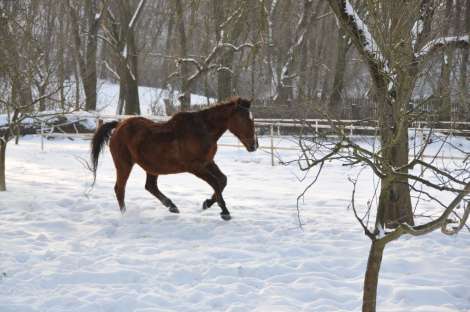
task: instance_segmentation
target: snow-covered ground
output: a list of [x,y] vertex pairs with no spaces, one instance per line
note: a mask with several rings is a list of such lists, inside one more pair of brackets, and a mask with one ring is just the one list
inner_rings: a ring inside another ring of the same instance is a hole
[[[301,175],[295,165],[271,167],[270,155],[262,151],[250,154],[241,148],[220,147],[216,160],[229,179],[224,195],[233,218],[229,223],[221,220],[217,206],[203,212],[200,205],[212,192],[205,183],[190,175],[184,174],[160,177],[159,186],[180,208],[180,215],[171,214],[151,195],[144,190],[145,174],[136,166],[129,180],[126,194],[127,212],[123,217],[119,212],[113,190],[115,173],[109,151],[102,153],[96,187],[88,193],[92,175],[82,166],[81,159],[88,159],[89,141],[60,139],[46,142],[45,152],[40,152],[40,140],[36,137],[26,137],[17,146],[9,144],[7,152],[7,171],[8,191],[0,194],[0,312],[33,311],[270,311],[356,311],[361,308],[362,284],[369,244],[348,207],[351,195],[351,184],[345,179],[355,171],[333,163],[328,164],[319,181],[306,196],[300,207],[304,225],[302,229],[298,226],[296,198],[309,181],[299,182]],[[447,237],[437,232],[420,238],[404,237],[386,248],[379,285],[378,311],[470,311],[470,233],[464,232],[455,237]],[[363,204],[367,201],[372,180],[358,188],[357,200]],[[224,136],[222,143],[234,143],[233,137]],[[293,152],[284,151],[282,157],[293,158]],[[268,139],[262,139],[261,145],[268,145]]]

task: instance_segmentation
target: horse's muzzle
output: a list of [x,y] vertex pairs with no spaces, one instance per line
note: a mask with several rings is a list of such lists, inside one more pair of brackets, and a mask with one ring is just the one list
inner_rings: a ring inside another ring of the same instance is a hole
[[250,146],[247,150],[250,152],[252,152],[256,151],[259,146],[257,137],[256,136],[253,144],[254,145]]

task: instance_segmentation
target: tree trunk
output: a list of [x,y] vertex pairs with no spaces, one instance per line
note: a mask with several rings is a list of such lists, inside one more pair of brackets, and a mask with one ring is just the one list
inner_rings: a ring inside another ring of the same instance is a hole
[[39,106],[39,111],[42,112],[46,110],[46,100],[44,97],[46,93],[47,84],[42,84],[37,87],[38,91],[38,96],[40,97]]
[[85,110],[89,111],[92,110],[96,110],[97,90],[97,83],[96,60],[97,49],[98,29],[98,22],[95,16],[97,12],[96,4],[96,0],[86,0],[86,12],[88,24],[88,28],[86,52],[86,68],[84,71],[85,75],[82,77],[83,81],[84,90],[86,97]]
[[119,68],[119,78],[120,76],[119,83],[119,97],[118,104],[116,109],[116,113],[117,115],[121,115],[124,110],[125,105],[126,107],[127,91],[128,91],[126,87],[127,83],[126,64],[126,60],[121,56],[123,55],[119,55]]
[[5,165],[6,151],[6,147],[7,143],[1,138],[0,139],[0,191],[6,191],[6,178],[5,173],[6,169]]
[[[185,27],[184,20],[184,11],[183,4],[181,0],[176,0],[175,5],[177,21],[177,26],[179,34],[179,56],[182,58],[186,57],[187,53],[187,43]],[[181,111],[189,111],[191,103],[190,92],[190,87],[188,81],[189,76],[189,72],[188,65],[184,62],[180,63],[181,87],[181,94],[179,98],[180,102],[180,107]]]
[[[65,57],[64,59],[66,41],[65,28],[66,23],[62,17],[59,21],[59,35],[57,52],[56,57],[58,60],[58,83],[60,88],[59,93],[60,91],[60,108],[65,111],[65,102],[66,102],[64,86],[65,78]],[[63,2],[60,2],[61,10],[63,14],[65,11]]]
[[346,68],[346,58],[349,46],[347,41],[346,34],[342,28],[338,28],[337,51],[336,60],[333,84],[328,106],[328,110],[330,118],[341,119],[342,107],[342,96],[344,81],[344,76]]
[[[396,175],[392,170],[407,164],[409,151],[408,140],[408,118],[406,114],[408,104],[411,97],[411,77],[397,77],[397,85],[400,86],[398,90],[391,90],[388,95],[385,85],[377,88],[379,103],[379,121],[381,144],[383,148],[382,156],[390,167],[386,173],[386,177],[381,180],[381,192],[379,197],[378,216],[378,220],[382,227],[394,228],[400,223],[414,224],[409,186],[407,178]],[[406,175],[409,171],[404,169],[401,173]]]
[[138,90],[138,61],[136,45],[135,40],[134,30],[133,29],[129,31],[127,38],[127,47],[128,51],[125,74],[127,75],[127,83],[126,85],[127,89],[126,96],[127,94],[125,109],[125,114],[130,115],[140,115],[140,104]]
[[[165,45],[165,51],[166,55],[172,55],[172,39],[173,34],[174,22],[175,19],[174,14],[170,14],[167,26],[167,33]],[[163,75],[161,76],[162,82],[161,84],[162,88],[167,88],[168,80],[168,76],[170,75],[172,66],[174,65],[174,61],[167,58],[164,58],[163,63]]]
[[[435,108],[439,121],[446,121],[450,120],[451,110],[450,85],[450,80],[452,67],[453,57],[453,53],[451,49],[445,49],[443,53],[441,65],[441,71],[438,86],[438,93],[439,99],[437,102],[438,107]],[[445,11],[446,19],[450,21],[452,18],[452,12],[453,0],[446,0],[446,6]],[[443,36],[448,36],[450,27],[450,22],[448,22],[443,24]]]
[[451,67],[452,69],[453,56],[452,51],[446,50],[442,58],[441,73],[439,81],[438,90],[439,99],[437,102],[438,107],[436,107],[436,111],[438,115],[438,121],[449,121],[451,114],[451,106],[450,87]]
[[376,310],[377,293],[379,274],[382,260],[383,252],[385,247],[384,243],[374,240],[372,242],[369,254],[364,282],[363,291],[363,299],[362,312],[375,312]]
[[[467,72],[469,56],[470,49],[468,45],[462,50],[462,60],[460,66],[459,89],[459,104],[462,111],[465,110],[468,115],[467,117],[470,117],[470,112],[468,98],[469,93],[468,91],[467,76]],[[470,0],[466,0],[465,19],[464,25],[466,34],[470,34]],[[464,118],[466,116],[460,116]]]
[[117,109],[117,113],[122,113],[123,108],[126,115],[140,115],[140,105],[138,91],[138,59],[134,29],[129,27],[130,22],[134,12],[129,1],[120,0],[119,3],[119,11],[120,35],[118,46],[119,53],[118,58],[119,65],[120,89],[119,101]]
[[[212,0],[213,8],[213,12],[215,27],[215,36],[216,42],[227,41],[228,37],[226,32],[221,30],[221,26],[225,20],[225,11],[226,3],[222,0]],[[219,70],[217,73],[217,97],[218,101],[222,101],[229,97],[232,93],[232,74],[227,70]],[[233,52],[229,51],[222,52],[222,54],[219,61],[221,66],[225,68],[231,68],[233,61]]]
[[75,102],[74,106],[76,110],[80,109],[80,81],[79,66],[77,62],[74,70],[75,88]]

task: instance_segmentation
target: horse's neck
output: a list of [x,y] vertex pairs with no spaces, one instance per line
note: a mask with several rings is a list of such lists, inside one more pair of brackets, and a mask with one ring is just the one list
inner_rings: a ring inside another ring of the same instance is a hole
[[205,111],[203,111],[203,115],[209,130],[216,140],[217,140],[225,133],[228,128],[228,122],[232,112],[233,112],[233,106],[230,102],[229,104],[224,104],[216,106]]

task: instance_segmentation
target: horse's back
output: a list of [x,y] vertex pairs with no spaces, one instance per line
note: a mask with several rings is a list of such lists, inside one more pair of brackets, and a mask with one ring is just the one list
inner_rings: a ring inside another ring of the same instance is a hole
[[169,121],[161,123],[156,123],[148,119],[141,117],[133,117],[125,120],[120,123],[111,137],[110,148],[114,158],[128,157],[132,163],[138,163],[145,171],[155,174],[168,174],[189,171],[198,164],[204,163],[213,159],[216,149],[216,142],[210,139],[205,125],[203,121],[197,113],[177,113]]
[[128,159],[132,164],[136,163],[149,173],[155,174],[165,174],[183,172],[184,168],[180,160],[180,150],[177,138],[177,134],[174,127],[174,123],[170,121],[161,123],[157,123],[142,117],[134,117],[121,121],[113,134],[110,141],[110,149],[116,164],[123,159]]

